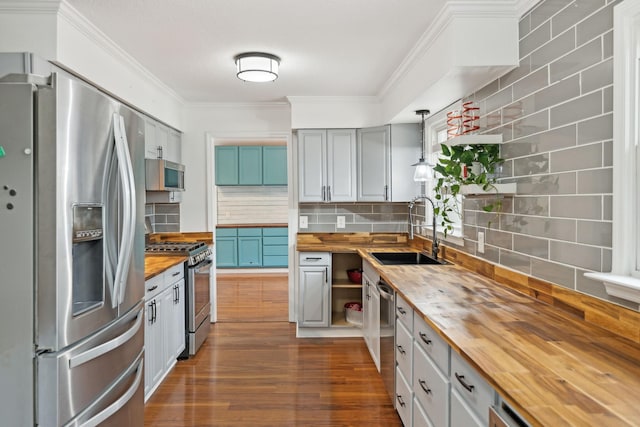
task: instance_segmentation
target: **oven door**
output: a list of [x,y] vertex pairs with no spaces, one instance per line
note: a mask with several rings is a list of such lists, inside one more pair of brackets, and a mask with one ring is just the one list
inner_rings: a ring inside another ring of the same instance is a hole
[[195,332],[198,327],[210,313],[210,281],[212,265],[212,260],[208,258],[200,263],[189,268],[189,280],[188,285],[189,289],[188,300],[189,305],[188,310],[188,326],[189,332]]

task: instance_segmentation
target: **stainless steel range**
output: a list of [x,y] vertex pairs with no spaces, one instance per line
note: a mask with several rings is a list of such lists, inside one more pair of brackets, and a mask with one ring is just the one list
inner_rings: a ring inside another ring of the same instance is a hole
[[210,288],[210,283],[212,264],[211,256],[212,252],[208,245],[202,242],[182,242],[164,241],[148,244],[145,248],[145,252],[154,255],[165,255],[170,256],[181,255],[188,256],[186,276],[186,293],[185,328],[186,346],[181,358],[187,358],[195,354],[207,337],[210,327],[210,313],[211,309]]

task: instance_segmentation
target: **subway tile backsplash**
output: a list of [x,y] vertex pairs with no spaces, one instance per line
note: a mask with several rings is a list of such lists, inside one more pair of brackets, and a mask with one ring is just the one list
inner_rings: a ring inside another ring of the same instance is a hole
[[180,232],[180,204],[176,203],[166,204],[155,203],[145,204],[145,217],[148,217],[151,221],[153,232]]
[[[408,232],[408,203],[304,203],[299,205],[299,215],[308,217],[308,228],[299,230],[301,232]],[[345,228],[337,228],[337,216],[343,216],[345,220]]]
[[[601,283],[584,278],[584,271],[611,271],[612,224],[613,74],[613,8],[619,1],[595,0],[569,1],[544,0],[520,19],[520,63],[518,67],[465,98],[481,107],[479,124],[484,133],[502,133],[501,155],[510,169],[503,182],[517,182],[517,194],[503,199],[511,201],[511,206],[499,214],[487,214],[481,210],[487,198],[467,198],[463,205],[464,241],[461,249],[485,259],[559,285],[627,306],[626,302],[607,296]],[[477,253],[477,232],[485,232],[485,253]]]

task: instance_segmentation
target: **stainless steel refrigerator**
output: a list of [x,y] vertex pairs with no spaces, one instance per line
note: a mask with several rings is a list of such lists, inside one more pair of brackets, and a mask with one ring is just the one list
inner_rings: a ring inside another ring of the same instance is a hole
[[[0,424],[20,426],[101,425],[136,426],[143,422],[144,270],[144,123],[138,113],[79,79],[28,54],[0,54],[0,355]],[[41,75],[29,74],[36,69]]]

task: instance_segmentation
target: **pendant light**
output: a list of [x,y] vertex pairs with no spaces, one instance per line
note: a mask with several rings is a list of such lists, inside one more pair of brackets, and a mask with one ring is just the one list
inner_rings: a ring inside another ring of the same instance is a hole
[[240,54],[234,57],[237,70],[237,77],[243,81],[254,82],[268,82],[276,80],[278,76],[280,57],[271,54],[259,52],[250,52]]
[[430,173],[433,166],[425,161],[424,148],[426,143],[425,122],[425,116],[430,114],[430,110],[426,109],[421,110],[417,110],[416,113],[421,116],[421,139],[422,145],[421,156],[418,162],[412,165],[416,167],[414,174],[414,181],[418,182],[422,182],[427,181],[431,179],[431,175]]

